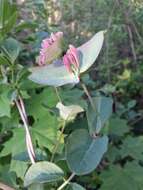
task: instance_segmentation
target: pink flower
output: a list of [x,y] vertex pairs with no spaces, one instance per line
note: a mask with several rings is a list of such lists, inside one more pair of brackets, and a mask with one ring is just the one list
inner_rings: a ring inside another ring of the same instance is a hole
[[41,66],[51,62],[55,59],[59,57],[61,55],[62,51],[62,42],[63,34],[62,32],[58,32],[54,34],[52,33],[50,37],[51,38],[47,38],[43,40],[41,45],[40,54],[38,60],[38,64]]
[[79,72],[79,64],[80,66],[79,61],[79,55],[78,51],[73,45],[69,45],[69,49],[68,49],[66,54],[65,54],[63,58],[63,62],[67,69],[70,73],[73,72],[71,73],[78,74]]

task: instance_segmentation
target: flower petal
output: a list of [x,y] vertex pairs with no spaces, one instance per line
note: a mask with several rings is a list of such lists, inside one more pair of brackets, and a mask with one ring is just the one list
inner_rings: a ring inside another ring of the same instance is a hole
[[39,67],[40,66],[30,68],[29,70],[31,73],[31,74],[28,78],[34,82],[38,83],[39,84],[53,86],[61,86],[67,84],[71,84],[69,83],[75,84],[79,82],[79,78],[72,73],[69,73],[65,67],[61,60],[57,60],[51,64]]
[[82,73],[86,71],[86,70],[90,68],[95,61],[99,54],[103,44],[104,39],[104,35],[105,31],[101,31],[97,33],[89,40],[89,41],[77,48],[79,50],[80,54],[81,63],[80,68],[80,73]]

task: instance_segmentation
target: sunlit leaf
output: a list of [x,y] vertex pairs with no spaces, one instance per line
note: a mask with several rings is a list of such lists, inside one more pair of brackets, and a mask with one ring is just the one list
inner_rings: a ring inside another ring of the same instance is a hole
[[60,115],[60,117],[65,120],[71,120],[75,119],[76,115],[79,113],[84,111],[83,108],[77,105],[73,105],[65,106],[60,102],[57,102],[59,103],[55,106],[59,109]]
[[89,40],[89,41],[79,47],[78,46],[78,50],[79,50],[81,54],[80,56],[81,62],[80,69],[80,73],[82,73],[89,69],[95,61],[97,58],[101,50],[103,43],[104,39],[104,35],[105,31],[101,31],[97,33]]

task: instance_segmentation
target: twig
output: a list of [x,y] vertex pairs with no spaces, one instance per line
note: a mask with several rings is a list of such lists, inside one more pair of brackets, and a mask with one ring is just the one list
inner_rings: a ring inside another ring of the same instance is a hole
[[75,173],[72,173],[70,177],[56,190],[62,190],[68,183],[69,185],[69,183],[73,178],[75,175]]
[[116,6],[116,2],[114,2],[113,7],[111,11],[111,13],[108,19],[107,28],[107,33],[105,43],[106,48],[106,52],[105,56],[106,54],[105,61],[107,65],[108,75],[108,80],[109,82],[111,78],[110,75],[110,68],[109,53],[109,33],[108,33],[111,27],[112,22],[113,18],[113,16]]
[[136,69],[137,59],[137,58],[135,50],[135,46],[133,40],[133,36],[132,31],[130,25],[129,17],[129,13],[130,9],[127,11],[124,9],[122,0],[117,0],[117,2],[124,15],[125,19],[125,22],[127,30],[129,36],[130,46],[131,48],[134,61],[134,65]]
[[5,190],[15,190],[15,189],[1,182],[0,183],[0,189]]
[[22,120],[25,128],[26,134],[26,142],[28,154],[32,164],[36,163],[35,162],[35,155],[33,146],[31,138],[30,131],[29,133],[28,121],[24,105],[22,98],[19,96],[19,98],[20,102],[16,100],[15,101],[17,107]]
[[81,85],[84,91],[87,96],[92,107],[95,112],[96,110],[96,109],[91,96],[90,95],[87,88],[85,84],[81,82]]
[[62,104],[61,96],[60,98],[59,92],[57,87],[54,87],[57,97],[60,103],[61,102]]
[[136,34],[141,45],[143,45],[143,40],[137,28],[135,23],[132,21],[131,22],[133,27]]
[[53,151],[51,158],[51,160],[49,161],[53,162],[55,154],[59,146],[59,144],[61,140],[66,124],[66,122],[65,120],[62,126],[61,133],[57,142],[54,147],[52,153]]

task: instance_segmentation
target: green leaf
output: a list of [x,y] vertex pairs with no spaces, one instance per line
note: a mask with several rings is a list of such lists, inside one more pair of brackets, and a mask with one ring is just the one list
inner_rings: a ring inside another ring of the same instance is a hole
[[5,54],[5,55],[9,61],[13,64],[17,58],[19,54],[21,48],[19,42],[12,38],[8,38],[7,41],[6,39],[2,45],[2,49]]
[[104,154],[107,150],[108,139],[107,136],[92,138],[89,134],[87,130],[83,129],[78,129],[80,130],[75,130],[68,138],[66,145],[66,157],[68,165],[71,171],[77,174],[78,175],[82,175],[87,174],[91,172],[97,167],[101,160]]
[[11,94],[11,90],[9,86],[2,86],[1,84],[0,95],[0,117],[6,116],[10,117],[11,103],[11,96],[10,98]]
[[108,150],[106,154],[106,159],[107,157],[108,161],[114,163],[116,161],[121,159],[120,153],[119,149],[114,146],[110,144],[110,147],[109,145]]
[[85,188],[84,188],[80,185],[76,183],[70,183],[65,190],[85,190]]
[[28,167],[28,163],[20,161],[11,160],[10,167],[10,171],[12,171],[16,172],[17,176],[18,177],[22,179],[24,179],[24,176]]
[[93,108],[90,103],[89,105],[86,113],[87,117],[88,125],[90,133],[90,134],[99,133],[101,129],[107,121],[111,115],[112,113],[112,104],[113,102],[111,98],[105,97],[94,97],[96,98],[92,98],[95,108],[93,111]]
[[[13,130],[13,135],[9,140],[4,143],[4,147],[1,152],[0,155],[0,157],[3,157],[11,154],[12,156],[12,157],[16,154],[21,150],[26,151],[25,136],[25,130],[22,128],[16,128],[14,129]],[[26,162],[16,161],[12,159],[10,161],[10,171],[12,171],[16,172],[17,176],[21,178],[22,180],[23,178],[28,166]]]
[[121,119],[117,117],[113,118],[112,117],[109,123],[109,134],[117,135],[118,136],[122,136],[127,133],[129,132],[129,126],[127,125],[127,121],[125,119]]
[[126,173],[134,179],[138,185],[140,190],[142,190],[143,188],[143,182],[142,178],[143,174],[143,167],[140,165],[135,161],[131,162],[129,162],[125,165],[125,169]]
[[0,55],[0,65],[7,64],[9,64],[8,60],[1,54]]
[[10,101],[8,97],[4,95],[0,95],[0,117],[6,116],[10,117]]
[[130,162],[132,163],[127,163],[125,166],[125,168],[122,168],[118,166],[113,166],[106,170],[101,173],[101,177],[103,181],[103,183],[101,186],[100,190],[112,190],[110,189],[117,190],[142,190],[143,186],[142,178],[143,174],[143,167],[142,167],[135,162]]
[[0,157],[6,156],[7,155],[12,154],[12,156],[13,156],[19,152],[19,150],[24,150],[22,151],[26,150],[25,139],[25,130],[21,127],[22,128],[17,128],[13,129],[13,135],[9,140],[4,143],[4,147],[1,152],[0,155]]
[[79,106],[79,103],[82,99],[82,97],[84,93],[83,91],[76,88],[72,88],[72,89],[70,88],[68,89],[64,90],[66,89],[61,89],[60,92],[61,98],[66,105],[74,104],[78,104]]
[[4,35],[8,32],[10,32],[10,31],[13,27],[15,23],[17,18],[17,14],[16,7],[7,0],[0,0],[0,36],[6,36]]
[[[23,151],[25,152],[21,152],[14,155],[12,157],[13,160],[17,160],[27,162],[25,161],[30,161],[30,159],[27,151]],[[36,149],[35,152],[36,161],[46,160],[47,158],[47,156],[45,152],[40,149]]]
[[104,39],[104,35],[105,31],[101,31],[97,33],[90,39],[90,40],[78,48],[78,50],[79,50],[81,54],[80,56],[81,62],[80,69],[80,73],[82,73],[89,69],[95,61],[97,58],[101,50],[103,43]]
[[19,186],[18,185],[16,182],[16,173],[14,172],[10,172],[7,166],[5,167],[4,165],[2,168],[2,171],[0,171],[0,178],[1,182],[2,182],[10,186],[11,187],[15,187],[13,188],[18,189]]
[[40,66],[36,67],[30,68],[31,75],[29,77],[30,80],[39,84],[53,86],[57,86],[55,87],[61,86],[67,84],[73,83],[77,83],[79,82],[79,78],[73,74],[68,72],[64,64],[61,63],[61,61],[55,61],[54,63],[47,65],[39,67]]
[[122,157],[123,158],[127,156],[131,156],[133,158],[138,160],[142,160],[143,158],[143,137],[134,137],[128,136],[123,142],[122,147],[121,145],[120,153]]
[[112,190],[110,189],[119,190],[129,190],[133,189],[134,190],[138,190],[138,187],[134,180],[132,180],[132,178],[125,173],[120,167],[115,166],[111,168],[107,171],[103,172],[101,176],[102,176],[103,182],[104,182],[100,189],[101,190]]
[[41,183],[52,182],[56,181],[61,180],[64,174],[63,172],[58,166],[53,163],[47,162],[48,161],[44,161],[42,162],[38,162],[34,164],[31,166],[30,167],[27,172],[25,176],[24,182],[24,186],[28,186],[34,183]]
[[33,184],[27,189],[30,190],[44,190],[44,185],[42,184]]
[[57,102],[58,101],[55,93],[53,88],[49,87],[47,88],[45,88],[42,92],[37,94],[35,93],[31,94],[31,98],[26,101],[26,109],[28,116],[30,116],[32,117],[34,122],[33,123],[31,130],[33,139],[37,141],[39,146],[41,147],[45,147],[52,151],[53,147],[54,146],[57,139],[58,127],[58,122],[56,116],[49,113],[49,110],[43,106],[43,104],[49,107],[50,110],[50,108],[55,106]]

